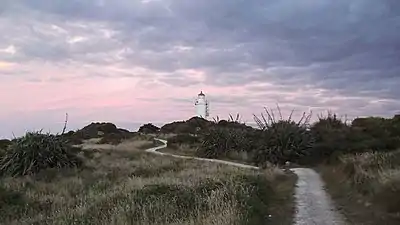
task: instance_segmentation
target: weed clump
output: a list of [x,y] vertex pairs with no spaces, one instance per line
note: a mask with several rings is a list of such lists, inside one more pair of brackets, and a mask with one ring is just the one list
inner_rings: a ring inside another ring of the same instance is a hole
[[77,156],[75,150],[60,136],[49,134],[44,134],[40,132],[27,132],[25,136],[15,139],[11,145],[8,148],[0,162],[0,174],[12,176],[21,176],[30,174],[34,174],[42,170],[50,168],[56,168],[75,167],[80,166],[82,162]]

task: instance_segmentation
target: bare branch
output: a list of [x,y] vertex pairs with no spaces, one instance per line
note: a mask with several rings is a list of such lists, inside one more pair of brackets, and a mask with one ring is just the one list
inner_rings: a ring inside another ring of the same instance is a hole
[[66,113],[65,121],[63,129],[61,134],[62,136],[65,132],[67,127],[68,117],[68,113]]

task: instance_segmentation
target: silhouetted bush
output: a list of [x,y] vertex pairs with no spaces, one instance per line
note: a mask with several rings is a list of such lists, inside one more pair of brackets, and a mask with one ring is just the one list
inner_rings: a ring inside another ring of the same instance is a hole
[[156,126],[151,123],[150,123],[142,125],[139,129],[138,132],[145,133],[156,133],[160,131],[160,128]]

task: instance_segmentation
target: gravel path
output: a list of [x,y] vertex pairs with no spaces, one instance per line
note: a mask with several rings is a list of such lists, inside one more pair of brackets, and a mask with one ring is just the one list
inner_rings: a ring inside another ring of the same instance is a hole
[[296,205],[296,212],[294,222],[295,225],[345,225],[346,223],[341,214],[338,213],[334,207],[330,198],[323,188],[323,183],[318,173],[311,169],[305,168],[296,168],[291,170],[296,173],[298,177],[298,181],[296,187],[295,193]]
[[[294,221],[294,225],[346,225],[342,216],[335,209],[330,198],[323,188],[323,183],[318,173],[311,169],[305,168],[295,168],[291,169],[298,177],[295,193],[296,205],[296,211]],[[192,159],[212,162],[231,165],[243,168],[259,169],[258,167],[237,163],[220,160],[193,157],[176,155],[169,153],[158,152],[158,150],[167,147],[167,140],[157,139],[154,140],[162,141],[163,145],[147,149],[146,152],[162,155],[166,155],[177,158],[188,159]]]

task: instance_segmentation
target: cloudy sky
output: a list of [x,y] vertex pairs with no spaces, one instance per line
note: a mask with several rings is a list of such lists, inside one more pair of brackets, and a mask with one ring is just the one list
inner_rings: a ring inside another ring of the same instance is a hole
[[400,0],[173,0],[0,0],[0,136],[9,136],[13,132],[18,135],[26,129],[61,130],[65,113],[69,113],[69,123],[71,130],[93,121],[110,121],[119,124],[150,122],[166,122],[191,118],[194,113],[194,97],[202,90],[206,93],[211,103],[211,115],[227,118],[228,114],[241,113],[244,121],[252,121],[252,113],[261,113],[264,107],[274,107],[278,103],[285,113],[295,108],[298,112],[311,110],[316,114],[328,110],[351,117],[371,115],[390,116],[400,111]]

